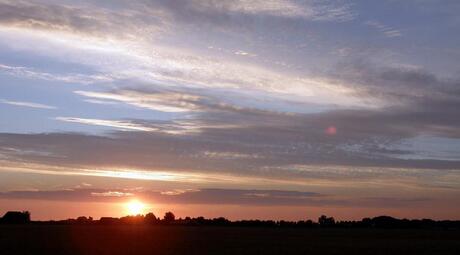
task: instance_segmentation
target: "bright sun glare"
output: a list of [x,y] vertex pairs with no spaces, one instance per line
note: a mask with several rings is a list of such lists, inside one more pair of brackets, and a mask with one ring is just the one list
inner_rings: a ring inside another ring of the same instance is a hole
[[146,206],[145,205],[145,204],[137,200],[132,200],[126,204],[127,212],[131,215],[136,215],[141,214],[143,213]]

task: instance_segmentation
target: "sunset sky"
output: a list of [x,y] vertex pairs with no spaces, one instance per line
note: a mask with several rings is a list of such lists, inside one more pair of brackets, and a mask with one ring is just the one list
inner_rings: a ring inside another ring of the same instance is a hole
[[158,216],[171,209],[178,217],[191,216],[300,220],[326,214],[341,219],[355,219],[386,214],[398,217],[448,219],[460,219],[460,0],[352,1],[328,0],[99,0],[0,0],[0,216],[8,210],[30,210],[34,220],[74,218],[80,216],[122,216],[130,213],[125,204],[134,199],[145,204],[144,212],[151,211]]

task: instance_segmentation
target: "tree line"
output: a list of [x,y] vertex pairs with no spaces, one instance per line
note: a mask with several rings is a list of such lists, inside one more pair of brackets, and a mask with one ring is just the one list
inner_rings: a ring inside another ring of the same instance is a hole
[[423,219],[399,219],[389,216],[381,216],[354,221],[336,221],[333,217],[329,217],[325,215],[320,216],[317,221],[308,220],[292,221],[278,220],[280,221],[268,220],[240,220],[232,221],[222,217],[214,218],[210,219],[202,217],[194,217],[176,218],[172,212],[166,212],[162,218],[156,216],[152,213],[148,213],[144,215],[126,216],[118,218],[112,217],[101,217],[98,221],[91,217],[81,216],[75,219],[71,219],[54,221],[31,221],[29,211],[22,212],[7,212],[0,220],[0,224],[45,224],[68,225],[87,225],[91,224],[96,225],[124,225],[128,224],[143,225],[166,225],[189,226],[226,226],[249,227],[278,227],[301,228],[398,228],[402,229],[409,228],[417,229],[424,228],[460,229],[460,221]]

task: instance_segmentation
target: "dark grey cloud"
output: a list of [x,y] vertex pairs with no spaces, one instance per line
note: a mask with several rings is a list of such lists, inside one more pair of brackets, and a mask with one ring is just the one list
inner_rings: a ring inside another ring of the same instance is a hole
[[363,58],[358,59],[352,55],[348,60],[343,61],[339,63],[335,67],[324,75],[334,77],[351,83],[362,96],[380,97],[395,104],[408,104],[413,106],[428,105],[433,101],[445,101],[449,103],[455,102],[458,103],[460,94],[460,77],[447,78],[441,77],[421,67],[400,65],[389,66],[384,64],[378,64]]
[[[247,108],[236,108],[207,104],[211,101],[195,101],[204,112],[197,113],[184,124],[179,120],[166,121],[130,120],[132,123],[158,129],[160,132],[116,132],[106,136],[96,136],[73,133],[27,134],[0,134],[0,144],[4,154],[16,160],[63,166],[94,166],[107,167],[114,166],[147,169],[166,169],[182,171],[198,171],[221,172],[255,175],[291,176],[297,174],[309,177],[307,173],[296,173],[280,171],[267,172],[260,169],[296,165],[339,165],[344,166],[397,167],[440,169],[459,169],[460,161],[402,159],[398,157],[412,152],[397,147],[402,140],[432,131],[433,124],[443,125],[455,131],[457,123],[455,119],[443,118],[439,121],[439,116],[424,113],[425,118],[414,118],[414,112],[409,112],[403,108],[373,111],[369,110],[338,110],[313,114],[290,114],[271,112]],[[326,129],[332,125],[338,130],[335,135],[327,134]],[[448,128],[437,132],[442,135],[455,136]],[[17,153],[21,151],[41,151],[49,154]]]
[[33,191],[12,191],[0,193],[0,198],[9,199],[29,199],[46,200],[69,201],[96,202],[120,202],[134,197],[142,200],[146,202],[153,201],[158,204],[201,204],[224,205],[278,206],[312,206],[316,205],[329,206],[380,206],[385,205],[391,207],[405,207],[419,204],[428,203],[433,200],[428,198],[420,197],[408,199],[401,198],[373,197],[356,197],[352,199],[328,195],[324,195],[312,192],[307,192],[280,190],[256,190],[234,189],[210,189],[192,190],[138,191],[94,189],[76,189],[72,190],[55,190],[45,191],[41,190]]
[[314,198],[323,197],[318,193],[308,192],[273,190],[252,190],[230,189],[213,189],[191,190],[139,191],[135,192],[123,190],[85,189],[73,189],[75,190],[25,191],[13,191],[0,193],[0,198],[19,199],[57,200],[64,201],[123,201],[130,198],[135,197],[153,201],[157,203],[166,204],[240,204],[263,205],[295,205],[299,203],[310,203]]
[[[344,166],[443,169],[460,169],[460,160],[426,159],[405,159],[404,155],[412,155],[414,151],[400,146],[404,141],[426,135],[437,137],[460,138],[458,111],[460,103],[456,81],[445,81],[425,71],[402,68],[387,68],[380,70],[359,65],[351,65],[337,74],[341,79],[357,84],[359,93],[366,97],[375,96],[390,102],[389,106],[376,109],[335,109],[309,114],[294,114],[264,110],[257,107],[243,107],[234,105],[222,95],[232,98],[243,98],[235,92],[215,90],[149,87],[126,88],[110,91],[110,95],[129,95],[133,97],[124,102],[141,102],[145,108],[153,97],[156,104],[195,110],[184,118],[162,121],[131,119],[125,121],[157,131],[153,132],[114,132],[107,136],[94,136],[75,133],[25,134],[0,134],[0,144],[3,154],[15,159],[45,164],[68,166],[121,166],[145,169],[160,169],[222,172],[250,175],[292,176],[308,177],[308,173],[282,171],[278,169],[295,165],[337,165]],[[49,154],[23,153],[19,151],[41,151]],[[336,134],[328,134],[327,129],[332,127],[336,130]]]
[[[422,68],[414,67],[396,66],[392,67],[377,65],[367,61],[357,59],[344,62],[328,74],[354,85],[356,95],[366,98],[376,98],[387,102],[387,107],[375,112],[369,112],[371,116],[363,117],[376,125],[372,128],[385,127],[392,127],[394,131],[401,132],[404,136],[417,135],[423,133],[437,136],[458,138],[460,134],[458,130],[460,123],[456,116],[460,107],[460,77],[452,78],[443,78]],[[355,113],[355,117],[347,118],[352,121],[359,121],[363,116]]]

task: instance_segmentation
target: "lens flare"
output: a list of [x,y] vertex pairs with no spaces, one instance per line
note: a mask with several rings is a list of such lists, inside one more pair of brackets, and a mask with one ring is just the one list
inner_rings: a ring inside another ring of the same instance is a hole
[[327,135],[331,135],[332,136],[337,134],[337,128],[334,126],[329,126],[326,130],[325,128],[325,132]]

